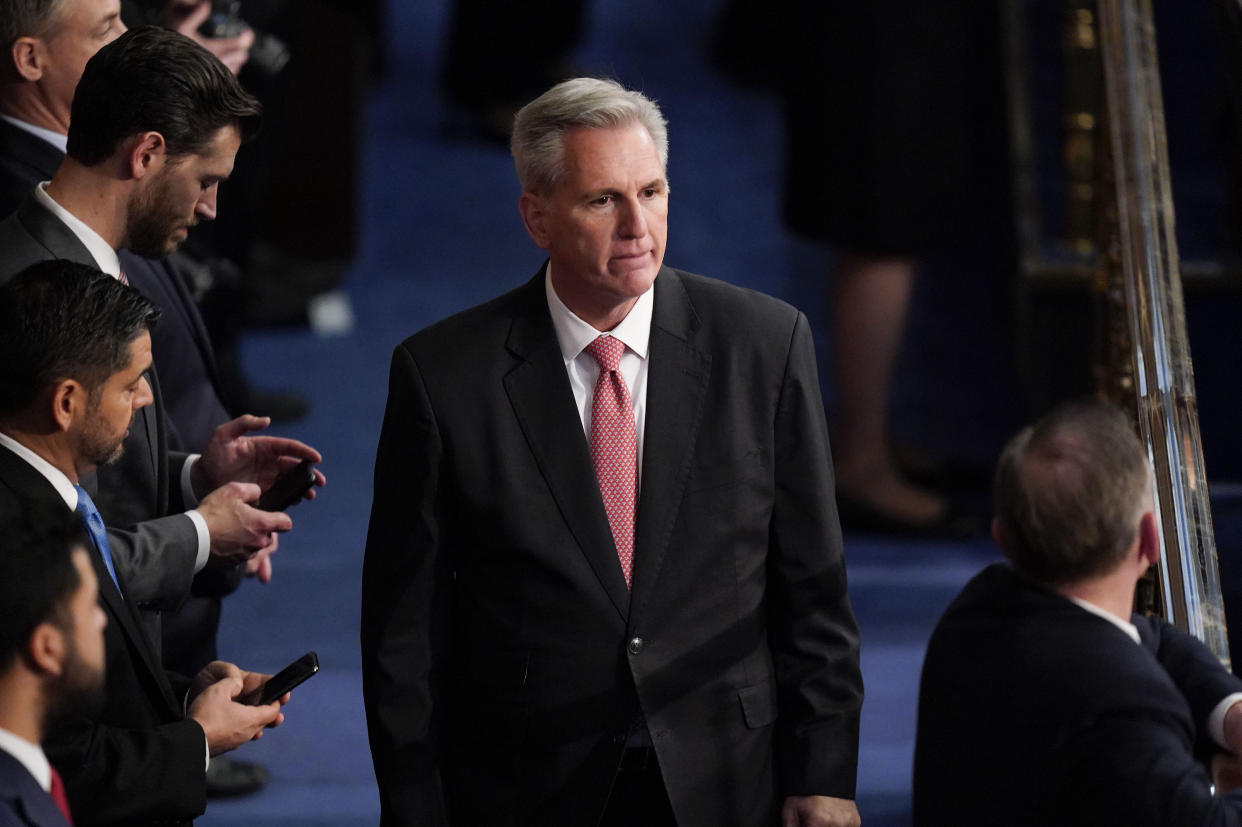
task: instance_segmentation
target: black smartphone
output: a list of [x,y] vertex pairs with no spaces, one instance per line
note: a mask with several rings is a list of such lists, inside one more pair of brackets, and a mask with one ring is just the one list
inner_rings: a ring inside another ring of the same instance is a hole
[[316,481],[314,463],[308,460],[304,460],[296,466],[278,477],[267,491],[262,494],[255,507],[267,511],[282,511],[300,501],[304,495]]
[[266,705],[272,703],[316,673],[320,669],[316,652],[310,651],[267,680],[259,687],[238,697],[236,702],[253,705]]

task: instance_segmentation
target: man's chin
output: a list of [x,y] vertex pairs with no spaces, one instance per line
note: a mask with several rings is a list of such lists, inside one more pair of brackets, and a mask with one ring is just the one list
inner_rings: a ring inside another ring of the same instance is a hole
[[99,461],[95,463],[97,467],[100,467],[114,464],[123,456],[123,443],[117,445],[114,449]]

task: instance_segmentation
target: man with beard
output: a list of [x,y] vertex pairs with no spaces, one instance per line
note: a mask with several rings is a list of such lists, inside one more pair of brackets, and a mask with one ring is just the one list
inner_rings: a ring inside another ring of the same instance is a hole
[[98,603],[98,582],[88,555],[89,540],[77,518],[60,506],[26,508],[0,507],[0,532],[5,538],[0,560],[0,824],[33,827],[63,827],[71,822],[63,783],[39,745],[50,724],[68,713],[93,711],[101,701],[104,675],[104,629],[107,617]]
[[[189,39],[168,30],[145,26],[107,44],[85,65],[71,111],[67,156],[51,181],[39,187],[0,228],[0,280],[35,261],[55,257],[86,263],[120,279],[124,268],[135,285],[167,311],[160,335],[180,339],[166,367],[172,383],[193,383],[192,406],[211,419],[210,437],[185,446],[205,450],[201,461],[171,449],[179,440],[163,409],[160,381],[150,373],[155,403],[140,413],[121,462],[99,473],[98,503],[110,526],[127,531],[114,542],[117,564],[132,599],[146,610],[176,608],[185,598],[193,575],[206,565],[209,551],[223,562],[214,571],[239,576],[227,566],[275,545],[273,531],[288,530],[288,518],[244,507],[216,488],[233,479],[266,484],[293,458],[320,461],[319,453],[296,441],[246,436],[268,422],[260,417],[243,417],[213,429],[227,417],[212,386],[210,343],[184,283],[165,263],[138,257],[163,258],[183,240],[189,226],[214,217],[219,182],[229,175],[239,143],[257,128],[258,106],[221,63]],[[37,38],[23,36],[14,41],[50,61],[51,50]],[[108,8],[100,8],[97,29],[112,38],[114,22]],[[159,618],[148,611],[143,620],[153,638],[159,640]],[[219,604],[202,627],[214,630]],[[11,87],[6,101],[22,99]],[[138,254],[119,259],[118,249]],[[267,567],[261,555],[251,562]],[[171,351],[156,352],[162,361]]]
[[[71,714],[44,734],[48,756],[61,773],[78,824],[186,823],[205,809],[205,775],[210,756],[227,752],[282,721],[281,703],[250,707],[233,700],[267,678],[216,660],[191,680],[164,672],[114,566],[105,526],[80,480],[99,464],[116,459],[137,411],[153,401],[144,373],[151,367],[150,329],[159,316],[155,306],[135,290],[84,265],[56,259],[36,264],[0,287],[0,508],[60,507],[78,514],[90,537],[91,560],[99,585],[99,602],[107,614],[105,691],[102,704],[95,714]],[[258,496],[258,485],[231,482],[232,495],[242,503]]]

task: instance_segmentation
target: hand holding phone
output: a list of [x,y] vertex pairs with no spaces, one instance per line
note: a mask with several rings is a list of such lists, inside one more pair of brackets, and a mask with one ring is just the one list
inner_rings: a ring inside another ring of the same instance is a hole
[[311,651],[295,661],[255,689],[236,698],[237,703],[253,705],[266,705],[274,702],[312,676],[320,669],[316,652]]
[[309,460],[304,460],[296,466],[278,477],[267,491],[262,494],[255,507],[265,511],[282,511],[300,501],[316,480],[314,463]]

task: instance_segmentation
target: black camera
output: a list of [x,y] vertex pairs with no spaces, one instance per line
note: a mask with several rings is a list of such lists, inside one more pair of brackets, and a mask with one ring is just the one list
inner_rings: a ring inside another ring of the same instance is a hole
[[[208,38],[231,39],[237,37],[250,26],[240,17],[241,0],[212,0],[212,13],[199,28],[199,33]],[[248,65],[268,76],[276,76],[283,70],[290,57],[289,50],[281,40],[273,35],[256,32],[256,37],[250,49]]]
[[199,28],[199,32],[207,38],[231,39],[240,35],[247,28],[247,24],[240,17],[240,0],[213,0],[211,14]]

